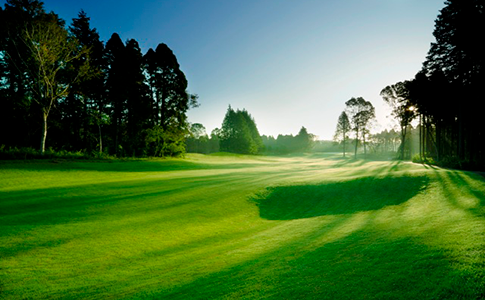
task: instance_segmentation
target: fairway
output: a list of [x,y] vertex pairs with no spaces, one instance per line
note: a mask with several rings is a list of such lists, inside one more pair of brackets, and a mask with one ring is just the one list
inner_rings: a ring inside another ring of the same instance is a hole
[[341,155],[323,154],[277,157],[267,156],[205,155],[192,154],[183,159],[116,161],[21,161],[0,162],[0,299],[7,299],[292,299],[481,299],[485,297],[485,180],[473,172],[456,171],[406,162],[342,159]]

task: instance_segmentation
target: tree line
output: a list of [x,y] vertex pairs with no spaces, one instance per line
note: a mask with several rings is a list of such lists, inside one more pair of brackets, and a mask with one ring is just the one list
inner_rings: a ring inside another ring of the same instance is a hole
[[189,108],[197,106],[197,96],[187,92],[188,83],[172,50],[164,42],[143,54],[137,41],[133,38],[124,42],[115,32],[106,43],[100,40],[97,30],[90,25],[90,18],[82,10],[69,26],[55,12],[46,12],[41,1],[7,0],[5,6],[0,8],[0,96],[2,108],[0,112],[0,143],[10,147],[36,147],[43,153],[47,147],[75,151],[97,152],[120,156],[169,156],[182,154],[185,150],[185,137],[188,131],[187,112]]
[[[444,166],[474,169],[485,167],[485,143],[483,143],[485,128],[481,123],[480,118],[483,113],[479,105],[482,96],[481,89],[485,84],[485,55],[481,48],[485,34],[485,19],[484,10],[485,2],[481,0],[447,0],[443,9],[439,12],[433,33],[435,40],[431,45],[421,70],[419,70],[413,79],[399,82],[386,86],[379,94],[391,108],[392,114],[399,124],[399,147],[397,152],[399,159],[410,159],[413,152],[413,145],[409,145],[408,138],[418,139],[418,161],[433,161]],[[346,102],[346,110],[339,116],[334,140],[343,145],[343,155],[352,132],[356,155],[359,142],[363,145],[365,150],[367,131],[367,119],[372,120],[372,109],[363,107],[364,99],[353,98]],[[371,137],[374,142],[380,139],[375,135]],[[414,121],[419,124],[414,128],[410,124]]]
[[402,147],[401,158],[405,158],[406,131],[411,121],[417,119],[419,134],[419,155],[422,162],[430,158],[443,165],[464,168],[485,168],[485,128],[482,123],[481,118],[483,111],[479,105],[483,96],[482,90],[485,85],[485,55],[482,48],[485,32],[485,2],[481,0],[448,0],[436,19],[433,34],[436,40],[431,45],[421,70],[412,79],[389,85],[380,92],[385,101],[391,104],[394,115],[400,123]]
[[202,124],[198,123],[191,124],[190,129],[190,133],[187,137],[186,144],[188,152],[199,153],[229,152],[243,154],[284,154],[310,151],[314,144],[315,136],[307,131],[306,127],[302,127],[296,136],[279,134],[276,139],[272,136],[260,135],[255,120],[246,109],[239,110],[239,109],[234,110],[231,106],[229,106],[224,118],[220,129],[216,128],[208,135],[205,128]]
[[313,150],[316,142],[314,135],[308,132],[306,128],[302,126],[297,135],[293,136],[292,134],[288,135],[279,134],[275,139],[273,136],[262,136],[263,142],[265,146],[267,153],[276,154],[281,154],[298,153],[307,152]]

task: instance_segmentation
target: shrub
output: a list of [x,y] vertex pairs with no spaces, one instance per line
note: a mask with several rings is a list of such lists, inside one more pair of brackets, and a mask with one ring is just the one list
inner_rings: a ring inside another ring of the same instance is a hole
[[423,163],[433,165],[437,165],[436,161],[431,157],[421,157],[419,154],[415,154],[412,158],[412,162],[415,163]]
[[69,152],[71,151],[63,150],[56,151],[51,148],[47,149],[43,154],[38,150],[31,148],[18,148],[16,147],[8,148],[3,145],[0,148],[0,160],[20,160],[43,159],[77,159],[75,160],[84,159],[103,159],[110,158],[107,154],[91,153],[87,153],[83,151]]

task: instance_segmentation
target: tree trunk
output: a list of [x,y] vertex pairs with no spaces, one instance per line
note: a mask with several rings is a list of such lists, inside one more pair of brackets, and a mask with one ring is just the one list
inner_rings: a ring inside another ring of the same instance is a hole
[[345,134],[344,132],[343,143],[343,157],[345,158],[346,147],[346,143]]
[[47,120],[48,114],[45,112],[43,112],[43,124],[41,140],[40,150],[43,155],[45,151],[46,136],[47,134]]
[[166,129],[165,124],[165,118],[166,118],[165,114],[166,106],[165,108],[165,103],[166,93],[164,92],[162,92],[160,101],[159,105],[160,113],[160,123],[159,121],[160,126],[164,129]]
[[401,152],[400,159],[403,160],[404,160],[404,152],[406,133],[406,127],[402,127],[401,130]]
[[465,159],[464,143],[464,139],[465,133],[464,135],[464,130],[463,109],[460,103],[458,106],[458,157],[461,161]]
[[152,90],[152,95],[154,95],[154,108],[155,106],[153,117],[154,115],[154,123],[155,125],[159,125],[160,120],[160,97],[161,99],[160,93],[161,93],[157,88],[153,87]]
[[103,151],[102,144],[102,135],[101,126],[98,122],[99,136],[99,152],[101,155]]
[[357,153],[358,141],[359,141],[358,137],[358,133],[359,133],[357,129],[356,133],[355,148],[355,150],[354,157],[357,158]]
[[89,150],[87,149],[91,147],[88,146],[88,136],[87,132],[89,131],[88,126],[89,128],[88,119],[88,106],[87,99],[84,99],[83,112],[83,146],[85,150]]
[[423,160],[423,155],[422,148],[423,150],[422,128],[422,116],[420,112],[419,117],[419,156],[421,163]]

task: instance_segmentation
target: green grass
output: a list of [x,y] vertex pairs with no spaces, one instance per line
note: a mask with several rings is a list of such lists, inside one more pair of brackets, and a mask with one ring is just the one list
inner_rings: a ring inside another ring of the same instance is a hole
[[276,157],[257,157],[234,155],[189,155],[187,159],[80,162],[60,161],[0,162],[0,299],[104,299],[108,298],[153,299],[479,299],[485,298],[485,182],[479,175],[404,162],[353,160],[345,160],[333,155],[311,155]]

